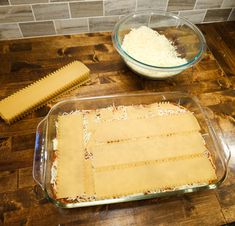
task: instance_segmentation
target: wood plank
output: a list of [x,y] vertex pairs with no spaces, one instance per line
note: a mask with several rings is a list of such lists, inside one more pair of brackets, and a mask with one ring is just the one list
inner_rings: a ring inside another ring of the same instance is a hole
[[0,174],[0,193],[11,191],[13,191],[17,189],[17,183],[18,183],[17,179],[18,175],[17,176],[18,172],[16,171],[1,171]]
[[33,157],[34,149],[29,149],[21,151],[17,152],[5,153],[0,153],[0,171],[10,171],[15,170],[21,168],[28,167],[32,166],[33,162]]
[[[218,25],[214,24],[212,26],[202,25],[200,25],[200,27],[205,34],[207,42],[211,51],[212,51],[215,57],[227,75],[230,76],[234,75],[234,71],[233,69],[235,66],[234,62],[235,56],[231,49],[231,45],[235,45],[227,38],[225,41],[224,38],[226,35],[225,29],[223,29],[223,24],[220,28]],[[232,23],[233,25],[233,22],[229,22],[225,24],[228,28]]]
[[19,188],[30,187],[34,186],[36,184],[32,176],[33,169],[30,165],[30,167],[22,168],[19,169],[18,184],[18,186]]

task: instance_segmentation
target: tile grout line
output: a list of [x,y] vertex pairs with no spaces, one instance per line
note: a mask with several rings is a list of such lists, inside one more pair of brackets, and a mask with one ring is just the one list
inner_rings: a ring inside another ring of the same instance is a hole
[[223,3],[224,5],[225,0],[223,0],[221,5],[220,8],[223,8]]
[[33,15],[34,21],[36,21],[36,19],[32,5],[30,5],[31,10]]
[[232,14],[235,9],[235,8],[232,8],[230,13],[227,19],[228,22]]
[[190,10],[183,10],[178,12],[193,12],[204,11],[204,12],[208,9],[197,9],[193,10],[194,9]]
[[17,25],[18,27],[22,38],[24,38],[23,32],[22,31],[18,22],[17,21]]
[[204,16],[202,20],[202,24],[204,22],[206,15],[208,11],[208,9],[206,9]]
[[103,8],[103,16],[105,16],[105,2],[104,4],[105,0],[102,0]]
[[168,8],[169,0],[167,0],[166,4],[165,11],[166,12]]
[[198,0],[196,0],[194,6],[192,10],[195,10],[196,8],[197,2],[198,4]]
[[[10,0],[9,1],[10,4],[8,5],[0,5],[0,9],[2,7],[10,7],[8,6],[15,7],[26,6],[33,5],[31,6],[38,5],[49,5],[62,4],[66,4],[70,2],[48,2],[44,3],[46,2],[37,3],[33,3],[29,4],[31,3],[27,4],[28,3],[22,4],[12,4],[10,1]],[[74,1],[74,3],[77,3],[82,1]],[[100,1],[98,0],[93,0],[96,1]]]
[[72,19],[71,12],[71,10],[69,2],[67,3],[68,5],[69,17],[69,19]]
[[57,31],[56,27],[55,22],[56,21],[52,20],[55,32],[55,34],[58,34]]
[[[54,19],[38,20],[34,21],[34,20],[25,21],[11,22],[4,22],[0,23],[1,24],[8,24],[23,23],[32,23],[36,22],[34,23],[41,22],[48,22],[53,20],[57,21],[58,20],[73,20],[80,19],[95,18],[104,18],[104,16],[92,16],[88,16],[86,17],[70,18],[66,18]],[[118,17],[123,15],[107,15],[109,16],[105,16],[106,17],[110,18],[111,17]]]
[[203,22],[205,18],[207,13],[207,8],[204,13],[204,17],[203,15],[202,19],[200,23],[204,23]]
[[[21,40],[26,39],[37,38],[41,38],[52,37],[64,35],[69,35],[72,33],[67,33],[63,34],[56,34],[46,35],[30,36],[25,36],[20,38],[4,39],[0,39],[0,41],[9,40]],[[94,32],[89,32],[75,33],[78,34],[83,34],[94,33],[98,33],[98,31]],[[110,31],[100,31],[103,32],[112,32]],[[73,33],[74,35],[76,34],[74,33]]]

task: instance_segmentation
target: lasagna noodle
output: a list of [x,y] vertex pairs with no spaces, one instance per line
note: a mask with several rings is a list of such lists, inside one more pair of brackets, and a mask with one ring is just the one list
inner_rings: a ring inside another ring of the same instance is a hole
[[84,193],[89,196],[93,196],[95,192],[94,187],[93,171],[91,161],[91,159],[86,159],[84,162],[84,180],[85,178],[84,183]]
[[93,163],[94,167],[100,167],[113,165],[133,163],[143,161],[159,160],[169,158],[173,158],[181,156],[190,155],[194,155],[198,153],[203,153],[206,149],[204,145],[204,141],[202,137],[199,132],[191,132],[186,135],[184,134],[175,134],[171,136],[159,136],[148,138],[144,137],[134,140],[126,140],[118,142],[101,144],[90,147],[90,150],[93,154]]
[[155,191],[161,189],[165,189],[196,183],[208,183],[216,179],[215,171],[211,164],[209,159],[206,156],[202,155],[197,157],[173,161],[169,161],[163,162],[156,164],[152,164],[142,165],[130,168],[119,168],[111,170],[105,171],[96,169],[94,175],[95,186],[96,196],[99,198],[110,198],[123,196],[131,194],[144,193],[142,192]]
[[4,99],[0,101],[0,115],[5,121],[9,123],[40,106],[46,103],[46,102],[71,89],[74,87],[82,84],[89,79],[89,69],[82,63],[78,61],[75,61],[71,63],[52,73],[22,89]]
[[83,118],[81,113],[77,113],[69,115],[59,116],[58,121],[58,156],[57,179],[57,198],[74,197],[84,194],[85,190],[84,181],[85,180],[84,173],[85,175],[84,168],[85,170],[84,163],[83,136]]
[[127,120],[119,120],[107,122],[97,123],[93,121],[89,121],[88,129],[93,135],[92,139],[97,142],[103,142],[120,140],[127,139],[136,138],[144,136],[148,136],[165,135],[174,133],[178,133],[196,131],[200,130],[200,127],[196,119],[192,113],[184,113],[186,114],[157,116],[152,118],[133,119]]

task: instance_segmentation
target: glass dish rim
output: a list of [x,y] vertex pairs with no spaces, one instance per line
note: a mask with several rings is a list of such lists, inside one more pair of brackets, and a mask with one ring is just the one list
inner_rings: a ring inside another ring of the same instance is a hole
[[[155,9],[148,10],[150,9],[146,10],[141,10],[133,12],[127,15],[122,18],[116,23],[112,32],[112,41],[115,48],[118,52],[124,59],[126,58],[130,61],[136,65],[143,67],[147,69],[151,69],[157,71],[163,71],[164,69],[167,71],[174,71],[183,70],[189,68],[189,67],[194,65],[200,61],[206,49],[206,41],[204,36],[197,26],[196,26],[188,20],[182,16],[176,15],[170,12],[162,11]],[[118,37],[118,32],[121,24],[125,22],[130,18],[136,15],[140,15],[142,14],[159,15],[168,16],[182,21],[196,33],[201,43],[201,47],[199,51],[195,57],[191,60],[184,64],[176,66],[166,67],[161,67],[143,63],[143,62],[137,60],[131,56],[122,49],[120,41]]]
[[[187,188],[181,188],[174,190],[168,190],[161,192],[152,192],[149,194],[136,194],[118,198],[99,200],[83,202],[64,203],[50,196],[47,190],[46,186],[42,187],[45,193],[47,198],[54,204],[58,207],[65,208],[72,208],[79,207],[92,206],[104,204],[110,204],[117,203],[147,199],[159,197],[168,196],[187,193],[199,191],[204,190],[214,189],[218,187],[225,179],[227,175],[228,169],[228,165],[229,157],[226,162],[225,159],[223,163],[224,165],[224,170],[223,175],[220,179],[213,183],[205,185],[194,186]],[[125,93],[109,95],[97,96],[80,97],[70,98],[63,100],[54,105],[50,110],[47,115],[39,124],[42,122],[46,124],[46,127],[48,127],[48,118],[58,106],[62,105],[65,103],[77,101],[82,101],[93,100],[97,101],[100,99],[105,99],[109,98],[109,99],[121,97],[128,97],[133,96],[131,97],[146,96],[162,96],[164,99],[164,95],[171,95],[172,98],[190,98],[197,106],[201,113],[202,112],[205,117],[206,124],[211,133],[213,141],[217,140],[218,136],[217,136],[213,126],[212,127],[211,121],[201,105],[199,101],[196,97],[186,93],[176,91],[174,92],[157,92],[135,93],[137,92],[129,93]]]

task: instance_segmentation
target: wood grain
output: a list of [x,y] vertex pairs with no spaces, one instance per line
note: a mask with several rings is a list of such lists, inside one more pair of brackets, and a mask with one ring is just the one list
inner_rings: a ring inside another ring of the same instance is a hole
[[[83,61],[91,70],[91,81],[85,85],[59,99],[54,103],[71,96],[87,96],[117,93],[156,91],[182,91],[196,95],[204,106],[208,107],[210,111],[214,112],[217,121],[224,134],[224,139],[233,152],[235,144],[235,31],[235,21],[215,24],[205,24],[199,26],[206,38],[209,48],[203,60],[193,68],[187,70],[177,77],[163,81],[152,81],[139,77],[129,70],[114,49],[112,45],[110,34],[106,32],[91,34],[71,35],[0,42],[0,56],[1,60],[0,75],[0,99],[12,93],[75,59]],[[30,114],[23,119],[9,126],[4,121],[0,119],[0,225],[103,225],[210,225],[221,225],[235,221],[235,158],[233,153],[229,166],[230,170],[226,181],[218,190],[206,191],[172,197],[167,197],[119,204],[73,209],[58,209],[46,199],[42,190],[32,179],[32,167],[36,126],[49,111],[52,103]]]

